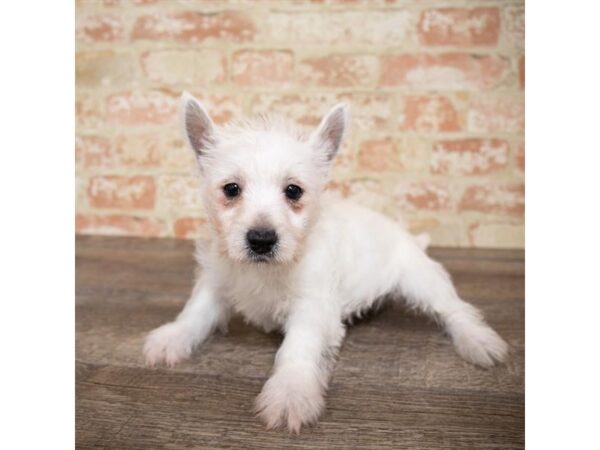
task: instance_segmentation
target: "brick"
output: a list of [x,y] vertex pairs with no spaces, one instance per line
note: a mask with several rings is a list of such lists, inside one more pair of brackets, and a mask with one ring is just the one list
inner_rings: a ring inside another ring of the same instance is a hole
[[192,173],[198,168],[192,151],[188,149],[182,138],[165,132],[130,134],[120,134],[112,140],[100,135],[76,135],[76,160],[79,169],[113,169],[126,168],[130,169],[149,168],[156,168],[171,172]]
[[184,217],[176,220],[174,224],[174,234],[176,238],[185,239],[193,239],[197,238],[201,236],[205,230],[207,223],[206,219],[202,218],[190,217]]
[[154,208],[155,198],[155,183],[153,177],[147,176],[134,176],[107,175],[103,176],[95,176],[90,178],[87,188],[88,200],[91,206],[99,208],[149,209]]
[[429,218],[411,217],[407,224],[409,229],[411,233],[416,234],[426,232],[430,232],[441,225],[440,219],[433,218]]
[[[365,0],[290,0],[295,4],[299,5],[303,5],[307,3],[318,5],[348,6],[351,5],[359,5]],[[404,0],[369,0],[369,6],[382,6],[394,4]],[[231,0],[234,1],[240,1],[238,0]],[[249,1],[254,1],[252,0],[246,0]]]
[[199,184],[198,178],[194,176],[176,176],[166,175],[159,177],[159,192],[162,209],[172,211],[190,211],[198,212],[202,210],[202,205],[200,197]]
[[343,139],[341,146],[333,161],[333,164],[331,170],[331,176],[339,176],[351,174],[355,169],[355,161],[356,159],[353,151],[354,145],[353,141],[350,139]]
[[425,173],[429,170],[431,144],[429,140],[420,135],[413,135],[402,136],[402,139],[398,140],[399,152],[399,157],[404,171],[418,173],[420,174]]
[[408,211],[426,210],[433,211],[439,211],[448,210],[451,206],[450,191],[445,187],[436,183],[426,182],[411,182],[413,183],[402,184],[398,187],[394,196],[396,202],[401,209]]
[[348,184],[349,198],[358,203],[379,212],[384,212],[391,202],[389,195],[382,180],[376,177],[362,177],[349,180],[345,180]]
[[488,184],[486,185],[479,185],[469,186],[464,193],[459,204],[460,211],[474,211],[483,213],[498,214],[504,214],[523,217],[524,209],[524,184],[506,184],[496,185]]
[[316,127],[330,108],[340,101],[345,101],[351,103],[351,124],[352,130],[356,130],[372,132],[374,129],[384,127],[392,113],[392,98],[388,95],[360,94],[316,94],[296,95],[262,94],[253,98],[250,108],[251,114],[276,113],[286,116],[300,125],[308,127]]
[[104,216],[89,214],[77,214],[76,219],[76,233],[81,234],[106,235],[131,236],[160,237],[166,235],[166,228],[162,221],[152,218],[146,218],[123,215],[110,215]]
[[171,123],[176,123],[178,102],[175,96],[159,91],[136,91],[132,92],[126,92],[112,95],[107,98],[106,102],[107,120],[112,123],[122,125],[160,124]]
[[507,6],[503,12],[504,32],[504,36],[503,40],[505,45],[510,48],[517,49],[523,49],[525,45],[525,10],[523,6]]
[[460,46],[464,47],[475,46],[493,46],[497,45],[500,29],[500,15],[497,8],[474,8],[470,9],[460,8],[443,8],[439,9],[430,9],[422,12],[418,26],[418,35],[420,43],[429,46]]
[[[392,100],[391,96],[382,94],[360,94],[341,94],[336,97],[336,102],[340,101],[347,102],[350,106],[350,110],[351,122],[349,126],[349,133],[355,130],[372,132],[375,129],[386,127],[389,119],[392,115]],[[334,105],[330,104],[327,108],[328,109]]]
[[263,86],[282,86],[291,84],[293,75],[293,57],[292,52],[288,51],[262,50],[243,50],[233,53],[232,72],[232,79],[237,85],[248,86],[256,85]]
[[255,33],[255,25],[248,17],[240,13],[231,11],[212,13],[204,13],[189,11],[166,14],[161,13],[139,16],[135,23],[132,34],[133,40],[170,40],[189,43],[197,43],[210,40],[224,42],[246,42],[252,40]]
[[133,76],[134,70],[132,61],[128,55],[121,54],[117,54],[112,51],[107,50],[105,51],[92,51],[78,52],[76,55],[76,82],[77,88],[89,88],[108,87],[129,84]]
[[523,55],[519,58],[518,65],[518,71],[519,85],[522,90],[526,89],[525,88],[525,56]]
[[76,166],[75,183],[75,196],[76,210],[78,211],[87,207],[87,189],[88,179],[81,173]]
[[[102,3],[106,6],[129,6],[131,3],[135,6],[143,6],[160,4],[160,2],[164,2],[164,0],[103,0]],[[86,1],[88,2],[99,1],[97,0],[77,0],[82,2]]]
[[525,244],[525,232],[523,224],[501,223],[481,223],[477,222],[469,225],[468,230],[468,239],[471,246],[483,248],[524,248]]
[[429,96],[409,96],[404,99],[404,107],[400,122],[400,130],[406,130],[424,132],[451,132],[460,131],[463,127],[463,122],[460,115],[452,101],[448,97],[437,95]]
[[408,213],[409,222],[408,227],[413,234],[426,233],[430,235],[431,239],[431,245],[440,246],[446,246],[459,247],[465,245],[462,238],[463,234],[463,227],[461,222],[452,216],[448,216],[439,212],[434,212],[436,218],[414,216]]
[[120,18],[111,14],[101,14],[82,17],[77,17],[76,36],[79,41],[88,43],[121,41],[125,38],[124,26]]
[[164,152],[163,147],[164,143],[160,142],[160,137],[153,134],[146,134],[142,135],[120,135],[115,139],[114,152],[115,166],[128,167],[161,167],[163,162]]
[[226,58],[224,52],[210,49],[195,49],[193,50],[159,50],[144,52],[141,58],[141,64],[144,75],[149,79],[153,81],[170,85],[191,85],[217,83],[225,82],[227,76],[226,67]]
[[445,53],[441,54],[414,54],[384,55],[381,59],[381,72],[379,83],[383,86],[404,86],[412,88],[455,90],[476,90],[493,88],[503,81],[509,72],[509,65],[507,60],[499,56],[487,55],[474,55],[463,53]]
[[412,17],[409,11],[394,10],[386,11],[367,10],[359,11],[338,11],[327,12],[285,12],[273,11],[268,14],[259,28],[260,39],[271,44],[284,44],[322,46],[342,45],[347,46],[357,45],[396,46],[406,42],[412,27]]
[[520,142],[517,147],[516,156],[515,155],[516,161],[516,165],[518,169],[522,172],[526,171],[525,170],[525,144],[524,142]]
[[396,141],[390,138],[368,140],[361,143],[358,158],[359,168],[363,170],[372,171],[399,171],[403,168],[398,155],[398,151]]
[[327,184],[326,189],[333,192],[337,193],[340,197],[347,198],[350,194],[350,181],[346,180],[331,179]]
[[242,117],[243,113],[241,101],[237,98],[229,95],[208,95],[203,92],[191,92],[205,107],[210,115],[211,119],[217,124],[224,124],[234,119]]
[[175,135],[163,132],[149,133],[129,135],[124,134],[116,137],[113,145],[114,153],[113,158],[115,167],[142,168],[159,168],[165,171],[188,173],[192,173],[198,168],[192,152],[179,134]]
[[313,84],[322,86],[341,87],[362,86],[371,84],[375,82],[378,69],[378,60],[375,56],[367,55],[329,55],[324,57],[308,58],[301,61],[298,67],[298,75],[301,82],[307,84]]
[[255,115],[271,113],[284,116],[300,125],[311,127],[318,125],[322,117],[327,111],[327,106],[332,107],[336,100],[333,95],[327,94],[299,95],[291,94],[287,95],[283,94],[259,94],[252,99],[250,107],[250,114]]
[[502,169],[507,166],[508,161],[509,145],[505,140],[499,139],[484,139],[470,138],[472,139],[448,140],[440,141],[435,144],[431,156],[431,172],[437,174],[464,175],[479,175],[491,173]]
[[467,127],[470,132],[520,132],[524,130],[525,123],[525,110],[524,99],[521,97],[499,96],[475,96],[471,98],[468,105],[467,118]]
[[76,159],[77,167],[84,169],[95,167],[107,167],[112,159],[112,150],[110,140],[103,136],[76,136]]
[[77,128],[86,128],[90,129],[99,127],[103,124],[105,119],[103,105],[99,98],[89,93],[85,93],[77,92],[75,104],[76,124]]

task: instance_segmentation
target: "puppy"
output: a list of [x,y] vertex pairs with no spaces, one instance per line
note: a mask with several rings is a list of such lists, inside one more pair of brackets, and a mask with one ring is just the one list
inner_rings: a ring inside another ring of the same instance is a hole
[[240,313],[250,322],[268,331],[281,330],[286,336],[276,355],[273,371],[256,401],[256,412],[269,428],[286,427],[293,432],[317,420],[324,408],[324,398],[335,357],[345,335],[344,322],[372,307],[381,298],[402,299],[442,324],[450,337],[458,354],[473,364],[489,367],[505,359],[508,345],[484,321],[479,311],[459,298],[446,271],[423,251],[429,237],[412,235],[399,224],[380,214],[347,201],[337,199],[324,190],[331,164],[340,146],[348,120],[348,108],[344,103],[334,106],[311,134],[304,135],[283,119],[262,118],[218,128],[198,101],[185,92],[182,97],[182,118],[185,136],[197,159],[201,177],[201,192],[213,237],[209,245],[198,245],[197,258],[202,270],[188,302],[175,320],[152,331],[145,340],[144,351],[148,364],[165,363],[170,366],[184,359],[218,327],[225,328],[231,313]]

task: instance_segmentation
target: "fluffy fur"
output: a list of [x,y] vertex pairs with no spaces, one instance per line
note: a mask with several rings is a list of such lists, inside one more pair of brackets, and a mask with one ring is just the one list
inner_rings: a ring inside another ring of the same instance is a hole
[[[185,134],[197,157],[202,180],[200,189],[214,237],[205,247],[199,246],[197,258],[202,270],[187,305],[175,320],[152,331],[145,342],[144,353],[149,364],[175,364],[185,358],[218,327],[225,327],[231,313],[238,313],[266,331],[281,330],[286,336],[276,356],[272,374],[256,401],[256,412],[269,428],[286,427],[293,432],[317,420],[324,407],[324,398],[335,357],[345,335],[345,323],[383,298],[402,299],[444,325],[459,354],[469,362],[488,368],[507,355],[507,345],[486,323],[474,307],[460,299],[443,267],[428,257],[424,250],[430,240],[427,235],[413,236],[401,225],[378,213],[332,196],[324,190],[331,162],[339,148],[348,119],[347,105],[334,106],[313,133],[304,136],[283,120],[264,118],[221,128],[215,126],[200,103],[188,94],[182,96],[182,115]],[[274,230],[279,240],[268,254],[256,254],[249,246],[247,232],[258,227]],[[301,187],[303,194],[298,200],[290,200],[284,193],[290,184]],[[236,183],[242,192],[234,198],[227,197],[223,187],[229,183]]]

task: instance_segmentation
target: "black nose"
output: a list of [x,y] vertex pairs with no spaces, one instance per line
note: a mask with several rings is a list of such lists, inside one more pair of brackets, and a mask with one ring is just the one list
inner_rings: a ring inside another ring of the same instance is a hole
[[275,230],[269,229],[252,229],[247,232],[246,239],[250,248],[254,253],[262,255],[269,253],[274,247],[278,240],[277,234]]

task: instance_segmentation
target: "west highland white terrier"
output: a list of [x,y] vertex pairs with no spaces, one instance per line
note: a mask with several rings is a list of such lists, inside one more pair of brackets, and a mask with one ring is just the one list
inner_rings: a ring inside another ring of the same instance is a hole
[[505,359],[508,347],[499,335],[486,324],[478,310],[459,298],[446,270],[426,255],[427,236],[412,236],[403,226],[378,213],[325,192],[330,166],[340,146],[348,120],[348,105],[338,104],[324,117],[316,130],[306,136],[285,120],[265,117],[222,127],[215,126],[203,106],[188,93],[182,95],[182,120],[187,141],[195,153],[201,176],[200,189],[213,237],[207,245],[198,244],[197,257],[201,270],[190,298],[176,320],[153,330],[146,339],[144,351],[148,364],[165,363],[170,366],[184,359],[218,327],[224,329],[232,313],[240,313],[250,322],[268,331],[280,330],[286,335],[276,355],[273,370],[256,401],[256,412],[269,428],[286,427],[296,433],[302,426],[316,421],[324,408],[324,399],[335,357],[345,335],[345,323],[383,298],[402,300],[433,318],[445,327],[459,355],[473,364],[489,367]]

